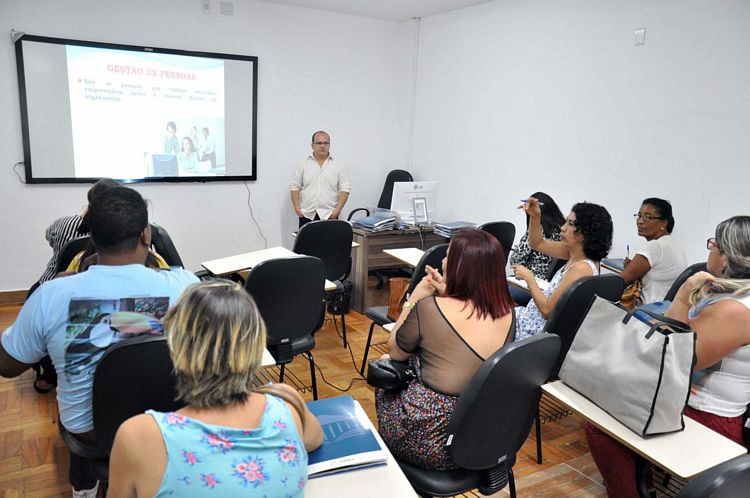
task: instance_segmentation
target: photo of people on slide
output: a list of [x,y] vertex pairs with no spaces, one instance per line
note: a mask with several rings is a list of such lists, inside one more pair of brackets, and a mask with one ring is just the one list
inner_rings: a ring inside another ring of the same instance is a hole
[[[134,53],[119,50],[68,45],[66,51],[76,177],[106,176],[124,179],[130,178],[184,176],[226,176],[224,61],[160,53]],[[104,162],[109,171],[101,171]]]

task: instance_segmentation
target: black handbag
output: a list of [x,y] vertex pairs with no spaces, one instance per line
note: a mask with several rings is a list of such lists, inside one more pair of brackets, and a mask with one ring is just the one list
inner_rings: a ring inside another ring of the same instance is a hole
[[390,359],[378,359],[369,361],[368,365],[367,383],[375,387],[382,388],[388,390],[398,390],[402,389],[410,382],[416,378],[416,372],[413,366],[407,361],[398,361]]

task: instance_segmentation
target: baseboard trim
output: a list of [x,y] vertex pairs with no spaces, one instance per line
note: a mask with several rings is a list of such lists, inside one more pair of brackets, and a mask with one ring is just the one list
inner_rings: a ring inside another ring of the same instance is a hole
[[28,290],[22,290],[0,291],[0,305],[13,305],[24,304]]

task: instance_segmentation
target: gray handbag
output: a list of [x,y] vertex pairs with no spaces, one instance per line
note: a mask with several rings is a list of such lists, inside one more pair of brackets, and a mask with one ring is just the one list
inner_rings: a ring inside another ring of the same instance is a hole
[[[695,333],[687,324],[644,310],[633,309],[629,312],[597,296],[592,302],[586,315],[580,326],[559,372],[560,379],[603,409],[623,424],[643,436],[679,431],[684,429],[683,412],[688,400],[695,348]],[[632,317],[636,311],[646,312],[654,319],[649,324]]]

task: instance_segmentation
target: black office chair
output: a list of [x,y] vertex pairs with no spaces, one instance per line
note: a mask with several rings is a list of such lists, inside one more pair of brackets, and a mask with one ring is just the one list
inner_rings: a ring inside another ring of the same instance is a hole
[[496,493],[509,484],[511,497],[516,497],[513,470],[517,453],[527,437],[534,419],[535,410],[541,395],[541,385],[546,382],[559,351],[560,338],[550,334],[539,335],[506,345],[484,361],[459,399],[447,429],[447,450],[459,469],[447,471],[425,470],[397,460],[402,470],[418,494],[425,496],[452,496],[477,488],[484,495]]
[[662,300],[668,301],[672,301],[676,295],[677,292],[684,282],[692,275],[700,271],[707,271],[706,262],[699,262],[701,263],[696,263],[689,266],[678,276]]
[[545,276],[545,280],[551,281],[554,276],[569,260],[555,258],[553,257],[551,261],[550,265]]
[[750,489],[750,455],[744,455],[728,461],[704,472],[690,481],[677,496],[677,498],[733,498],[743,496],[747,496]]
[[[617,274],[604,274],[596,276],[586,277],[571,284],[559,298],[545,324],[543,332],[558,335],[561,339],[561,345],[558,356],[553,366],[549,380],[556,379],[560,368],[579,328],[588,311],[590,304],[596,295],[615,303],[620,299],[624,286],[624,280]],[[537,463],[542,464],[541,424],[562,418],[570,414],[570,410],[559,405],[554,401],[543,395],[537,410],[536,425]]]
[[[386,178],[385,182],[377,207],[383,209],[390,209],[391,205],[393,190],[393,184],[396,182],[413,182],[413,177],[409,172],[404,170],[397,169],[389,172]],[[362,207],[352,210],[349,214],[347,220],[351,221],[354,214],[361,211],[365,211],[365,216],[369,216],[371,214],[369,209]]]
[[[443,258],[445,258],[449,244],[440,244],[427,249],[414,269],[409,286],[407,290],[407,295],[411,293],[426,274],[425,268],[429,265],[434,268],[441,268]],[[367,338],[360,374],[364,375],[364,370],[367,363],[368,354],[375,326],[381,326],[394,322],[387,315],[389,306],[376,306],[365,309],[365,316],[372,321]]]
[[162,256],[169,266],[174,266],[185,267],[167,231],[162,227],[154,223],[151,223],[152,245],[155,251]]
[[[351,256],[353,233],[350,224],[342,220],[321,220],[307,223],[299,231],[295,239],[293,250],[296,253],[319,258],[323,262],[325,278],[336,284],[336,290],[326,293],[327,302],[337,299],[343,299],[344,286],[343,281],[348,275],[351,267]],[[345,312],[340,313],[342,324],[343,346],[347,347]],[[336,309],[341,309],[338,305]]]
[[165,412],[179,409],[185,404],[177,401],[176,380],[173,371],[173,366],[165,337],[148,335],[120,341],[109,348],[100,359],[94,375],[92,406],[96,443],[86,443],[74,437],[59,424],[61,436],[72,452],[84,457],[92,459],[92,469],[96,477],[105,487],[108,480],[108,469],[109,457],[117,430],[124,421],[149,409]]
[[516,229],[512,223],[505,221],[499,221],[497,222],[488,222],[478,227],[480,229],[493,235],[500,243],[504,251],[506,259],[507,260],[514,241]]
[[246,280],[244,288],[254,299],[267,327],[267,348],[280,367],[279,382],[284,380],[285,365],[291,362],[296,354],[305,354],[309,360],[313,398],[317,400],[317,389],[314,359],[312,352],[315,342],[313,335],[322,325],[325,311],[324,304],[324,265],[320,259],[312,256],[268,260],[253,267]]
[[82,236],[68,241],[63,247],[58,256],[55,272],[55,274],[66,271],[71,262],[77,254],[85,250],[88,246],[90,242],[90,236]]

